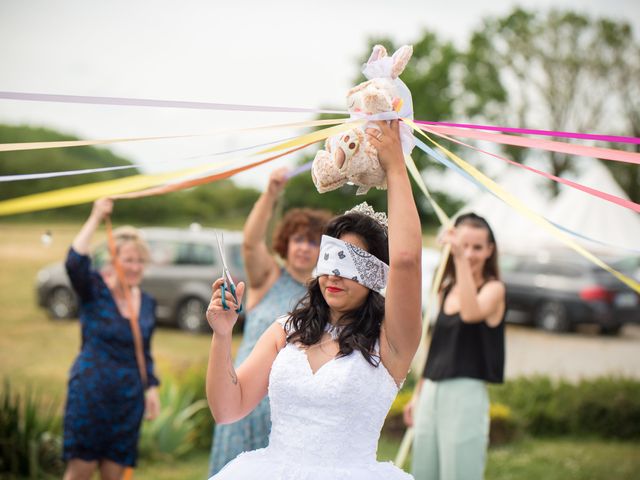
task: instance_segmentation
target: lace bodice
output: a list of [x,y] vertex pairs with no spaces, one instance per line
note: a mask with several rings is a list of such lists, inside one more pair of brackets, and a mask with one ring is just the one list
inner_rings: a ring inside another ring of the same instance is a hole
[[[412,476],[388,462],[377,462],[376,457],[378,440],[385,417],[398,391],[396,383],[383,365],[375,367],[368,363],[359,351],[346,356],[330,360],[313,373],[305,351],[300,349],[294,344],[288,343],[277,355],[271,369],[268,394],[271,405],[272,425],[268,447],[240,454],[211,480],[413,480]],[[286,316],[277,320],[284,327]]]
[[[368,363],[359,351],[346,356],[333,359],[313,373],[304,350],[299,349],[296,345],[288,343],[279,353],[273,364],[269,382],[269,393],[272,415],[272,427],[269,446],[283,455],[308,463],[325,464],[361,464],[375,462],[378,439],[385,418],[398,390],[394,380],[382,363],[377,368]],[[279,319],[280,324],[284,324],[284,319]]]

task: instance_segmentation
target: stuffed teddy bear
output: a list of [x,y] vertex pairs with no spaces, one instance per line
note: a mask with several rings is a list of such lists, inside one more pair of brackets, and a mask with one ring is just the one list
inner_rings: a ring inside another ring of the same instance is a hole
[[[355,194],[364,194],[372,187],[386,190],[386,175],[379,162],[376,148],[368,142],[365,132],[365,128],[378,128],[373,124],[366,124],[325,140],[325,150],[318,151],[312,164],[312,178],[318,192],[322,193],[336,189],[347,183],[356,184],[358,188]],[[406,45],[397,50],[392,57],[387,56],[386,48],[376,44],[368,61],[363,67],[363,73],[368,80],[351,89],[347,96],[348,108],[352,119],[390,112],[396,112],[399,117],[413,118],[411,94],[406,86],[398,77],[406,66],[412,54],[412,47]],[[404,153],[409,154],[414,145],[411,129],[406,124],[400,124],[401,138]]]

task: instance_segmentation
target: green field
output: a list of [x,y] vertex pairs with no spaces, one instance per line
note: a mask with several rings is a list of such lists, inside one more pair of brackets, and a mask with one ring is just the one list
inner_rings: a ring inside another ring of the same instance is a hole
[[[35,305],[34,286],[37,271],[48,263],[61,260],[79,226],[73,225],[8,224],[3,222],[0,226],[0,260],[2,267],[0,278],[0,306],[3,314],[0,318],[0,376],[9,378],[15,387],[34,386],[46,396],[56,398],[62,403],[65,392],[67,372],[79,348],[80,332],[76,321],[52,321]],[[598,439],[524,439],[510,445],[490,450],[486,479],[515,479],[579,479],[600,480],[637,478],[640,467],[640,449],[637,443],[605,441]],[[205,365],[208,353],[209,339],[207,335],[194,336],[170,329],[161,328],[157,330],[153,345],[159,375],[175,374],[188,367]],[[194,454],[179,462],[154,462],[142,461],[135,475],[135,479],[202,479],[206,477],[208,458],[206,451]],[[384,461],[394,458],[398,447],[398,439],[383,438],[380,443],[379,458]],[[53,233],[53,243],[47,247],[40,242],[40,236],[47,228]]]

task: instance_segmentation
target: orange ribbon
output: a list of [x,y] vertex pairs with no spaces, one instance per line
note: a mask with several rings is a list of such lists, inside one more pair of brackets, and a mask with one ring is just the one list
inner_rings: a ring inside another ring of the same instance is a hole
[[143,342],[138,319],[138,312],[134,305],[133,299],[121,264],[117,261],[115,240],[113,236],[111,221],[109,217],[105,217],[105,222],[111,259],[113,265],[118,279],[119,286],[125,298],[129,312],[128,318],[130,325],[134,342],[136,360],[144,389],[148,385],[148,381],[146,369],[146,364],[143,349]]

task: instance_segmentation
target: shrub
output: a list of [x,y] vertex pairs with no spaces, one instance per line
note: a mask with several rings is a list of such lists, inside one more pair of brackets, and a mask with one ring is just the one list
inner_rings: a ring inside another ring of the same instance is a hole
[[411,400],[413,393],[413,389],[405,389],[403,388],[396,397],[389,411],[384,423],[383,430],[384,434],[397,438],[402,437],[405,431],[405,426],[403,418],[403,411],[406,404]]
[[[214,426],[214,420],[208,407],[197,412],[194,416],[195,427],[194,430],[194,449],[202,451],[210,451],[212,443],[212,434]],[[193,392],[194,400],[202,400],[206,403],[206,366],[195,366],[179,372],[179,376],[182,387],[190,389]]]
[[[511,441],[517,437],[521,430],[519,422],[515,417],[509,407],[503,404],[496,403],[490,405],[490,443],[493,445],[503,444]],[[402,437],[406,429],[404,424],[403,413],[405,405],[411,400],[413,393],[413,389],[402,389],[396,397],[390,409],[384,424],[383,433],[386,435],[398,438]]]
[[565,381],[552,382],[548,377],[519,378],[508,382],[503,385],[490,387],[492,401],[497,401],[509,406],[528,432],[534,435],[594,435],[606,438],[633,439],[640,439],[640,381],[617,378],[606,378],[583,380],[577,384],[572,384]]
[[519,423],[515,418],[510,408],[504,404],[498,403],[494,403],[490,405],[490,445],[494,446],[509,443],[519,436],[520,430]]
[[204,410],[208,411],[206,400],[195,398],[195,392],[188,386],[181,385],[166,377],[160,389],[161,413],[154,421],[144,421],[140,438],[139,451],[141,457],[152,458],[177,459],[195,450],[196,446],[197,431],[199,424],[198,413]]
[[64,468],[61,458],[61,423],[57,411],[57,401],[45,402],[39,394],[27,389],[23,396],[17,393],[12,394],[10,383],[8,379],[4,383],[4,389],[0,397],[0,472],[7,473],[15,476],[32,478],[51,477],[60,477]]
[[581,383],[575,387],[575,397],[579,400],[574,407],[571,425],[573,432],[579,434],[589,434],[596,433],[606,438],[631,439],[640,439],[640,382],[630,380],[603,378]]

